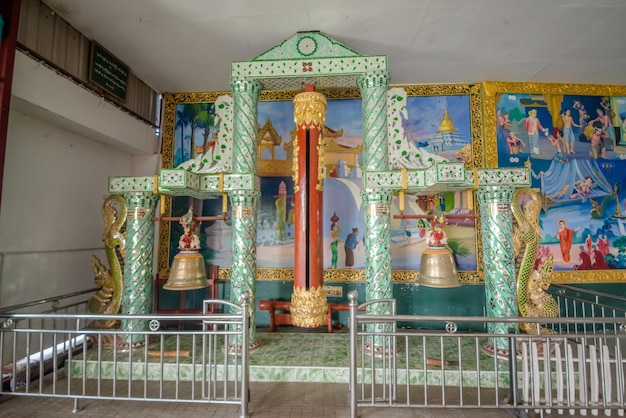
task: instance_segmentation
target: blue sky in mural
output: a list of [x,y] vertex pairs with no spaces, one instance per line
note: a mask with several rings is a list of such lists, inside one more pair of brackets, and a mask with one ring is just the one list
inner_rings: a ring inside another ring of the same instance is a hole
[[[326,121],[326,126],[332,129],[337,130],[343,129],[342,144],[348,146],[357,146],[362,137],[362,116],[361,101],[355,99],[351,100],[329,100],[327,104]],[[263,126],[270,118],[274,127],[283,140],[283,145],[291,140],[290,133],[295,128],[293,102],[287,101],[259,102],[258,111],[258,119],[259,125]],[[286,159],[285,150],[281,147],[276,149],[276,159]]]

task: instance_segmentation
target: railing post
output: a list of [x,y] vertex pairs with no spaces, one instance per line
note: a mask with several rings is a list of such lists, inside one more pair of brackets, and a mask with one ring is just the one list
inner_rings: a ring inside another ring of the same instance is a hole
[[244,291],[240,299],[242,310],[242,317],[241,342],[242,340],[241,353],[242,372],[241,376],[242,380],[241,387],[241,418],[248,418],[249,388],[249,340],[250,310],[250,291]]
[[349,386],[350,410],[351,418],[357,418],[356,401],[357,366],[356,358],[357,354],[356,343],[357,345],[357,323],[356,319],[358,302],[358,293],[355,291],[350,291],[347,295],[349,303],[349,322],[350,344],[350,379]]

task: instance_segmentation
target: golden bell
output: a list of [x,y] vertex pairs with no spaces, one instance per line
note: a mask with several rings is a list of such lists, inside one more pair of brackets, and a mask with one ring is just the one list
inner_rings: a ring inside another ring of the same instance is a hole
[[210,286],[206,274],[205,261],[202,255],[197,250],[181,250],[174,258],[170,269],[170,273],[167,281],[163,288],[167,290],[191,290],[203,288]]
[[422,285],[430,287],[445,288],[457,287],[461,285],[459,281],[454,257],[450,249],[446,246],[428,246],[426,250],[422,253],[419,278],[418,283]]

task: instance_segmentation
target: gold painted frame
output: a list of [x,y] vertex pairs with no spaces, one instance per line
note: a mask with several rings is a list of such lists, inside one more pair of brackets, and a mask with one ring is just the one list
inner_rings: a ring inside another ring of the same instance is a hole
[[[434,84],[430,85],[409,85],[391,86],[404,88],[408,96],[444,96],[469,95],[472,150],[472,157],[468,168],[482,168],[484,163],[482,114],[483,110],[480,84]],[[218,97],[232,92],[205,92],[203,93],[169,93],[164,95],[163,101],[162,146],[162,168],[173,168],[174,154],[174,137],[176,118],[176,105],[181,104],[215,102]],[[158,243],[158,277],[167,277],[169,268],[169,246],[171,231],[170,222],[163,222],[159,224]],[[464,271],[458,272],[463,283],[480,283],[483,279],[483,255],[481,241],[479,209],[474,198],[474,210],[477,215],[476,222],[476,243],[477,271]],[[324,271],[324,282],[365,282],[365,271],[356,269],[334,269]],[[293,270],[280,268],[258,268],[257,273],[257,281],[284,281],[293,280]],[[337,89],[321,89],[317,91],[325,95],[327,99],[361,99],[359,88],[339,88]],[[272,90],[261,92],[259,101],[291,100],[301,90]],[[394,283],[417,283],[418,271],[408,270],[393,270],[392,279]],[[166,197],[163,210],[166,217],[171,215],[171,197]],[[226,280],[230,278],[230,268],[219,268],[219,279]],[[258,171],[271,175],[273,168],[259,165]]]
[[[608,85],[567,84],[545,83],[499,82],[483,81],[482,86],[482,100],[484,108],[483,120],[484,134],[484,152],[486,168],[498,168],[498,153],[496,115],[496,107],[502,94],[558,95],[605,96],[626,97],[626,86]],[[589,270],[555,271],[552,276],[552,283],[626,283],[626,272],[622,269],[614,269],[612,270]]]

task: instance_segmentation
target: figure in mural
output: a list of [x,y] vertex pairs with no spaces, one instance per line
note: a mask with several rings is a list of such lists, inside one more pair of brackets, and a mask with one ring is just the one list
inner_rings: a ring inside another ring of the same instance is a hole
[[275,224],[275,239],[279,241],[285,241],[286,237],[285,230],[285,196],[279,196],[275,202],[276,211]]
[[556,235],[560,242],[560,247],[563,260],[566,263],[570,263],[571,257],[571,250],[574,236],[575,232],[581,229],[580,226],[574,229],[569,229],[567,220],[563,218],[557,219],[558,230]]
[[566,109],[564,113],[560,114],[563,122],[563,127],[562,134],[564,141],[563,140],[564,145],[563,152],[570,154],[571,153],[575,153],[574,146],[575,148],[575,136],[573,132],[573,127],[580,127],[579,124],[574,123],[571,113],[570,109]]
[[498,139],[504,141],[502,140],[506,140],[509,134],[511,127],[511,122],[509,118],[509,113],[507,112],[506,111],[502,117],[501,125],[500,123],[497,128]]
[[504,123],[504,118],[502,114],[502,110],[501,109],[497,109],[496,112],[496,119],[497,127],[500,128]]
[[[600,127],[595,127],[590,135],[589,139],[591,143],[591,147],[590,156],[594,159],[605,158],[605,153],[606,149],[604,144],[602,131]],[[593,126],[592,124],[588,126]]]
[[[615,131],[612,124],[611,119],[605,112],[605,110],[598,108],[596,111],[598,115],[595,119],[589,121],[589,124],[594,124],[594,122],[598,122],[599,124],[593,127],[600,127],[601,131],[601,135],[603,142],[604,148],[606,148],[609,150],[614,150],[615,142]],[[610,149],[606,146],[610,144]]]
[[610,246],[609,241],[607,235],[599,235],[597,239],[597,243],[599,251],[604,255],[608,255],[610,252]]
[[294,228],[295,218],[295,203],[293,199],[293,197],[290,201],[290,206],[287,215],[286,225],[287,229],[287,238],[294,238],[295,234]]
[[405,226],[406,243],[407,245],[412,243],[412,237],[411,224],[410,220],[407,220]]
[[579,116],[579,138],[583,137],[584,136],[584,132],[587,125],[587,121],[589,118],[589,116],[584,106],[580,101],[576,100],[575,99],[573,106],[578,112]]
[[330,229],[330,239],[331,261],[331,268],[335,269],[337,268],[338,254],[338,245],[340,241],[339,234],[341,228],[337,221],[332,221]]
[[615,116],[616,116],[614,111],[613,111],[611,106],[610,99],[608,96],[603,96],[601,99],[600,105],[604,111],[605,115],[609,117],[611,121],[611,125],[612,125],[612,121]]
[[509,151],[510,154],[516,154],[520,153],[520,152],[525,145],[525,144],[521,138],[517,137],[514,133],[509,131],[507,136],[506,138],[507,144]]
[[591,254],[592,252],[593,241],[590,234],[587,234],[585,240],[585,251],[588,253],[586,254]]
[[580,245],[582,246],[579,246],[579,257],[580,263],[574,266],[574,269],[579,270],[588,270],[592,269],[592,265],[591,258],[588,252],[586,251],[585,246]]
[[557,152],[553,158],[553,160],[563,163],[567,162],[566,152],[563,151],[567,149],[567,145],[565,142],[563,137],[563,133],[560,129],[556,131],[556,136],[549,135],[548,138],[553,146],[556,148]]
[[358,235],[359,231],[357,227],[353,228],[352,227],[352,231],[346,238],[344,246],[345,250],[345,265],[347,269],[352,269],[354,265],[354,251],[359,242]]
[[528,111],[528,116],[525,121],[525,129],[528,135],[531,151],[534,154],[540,154],[541,152],[539,146],[539,133],[543,132],[547,137],[548,129],[543,127],[537,117],[537,109],[532,109]]
[[580,197],[584,197],[590,194],[594,185],[595,185],[591,177],[587,176],[584,180],[577,180],[574,184],[575,192],[569,197],[573,198]]
[[595,244],[593,245],[592,246],[592,263],[593,269],[608,269],[610,268],[608,264],[607,264],[601,251],[597,248]]

